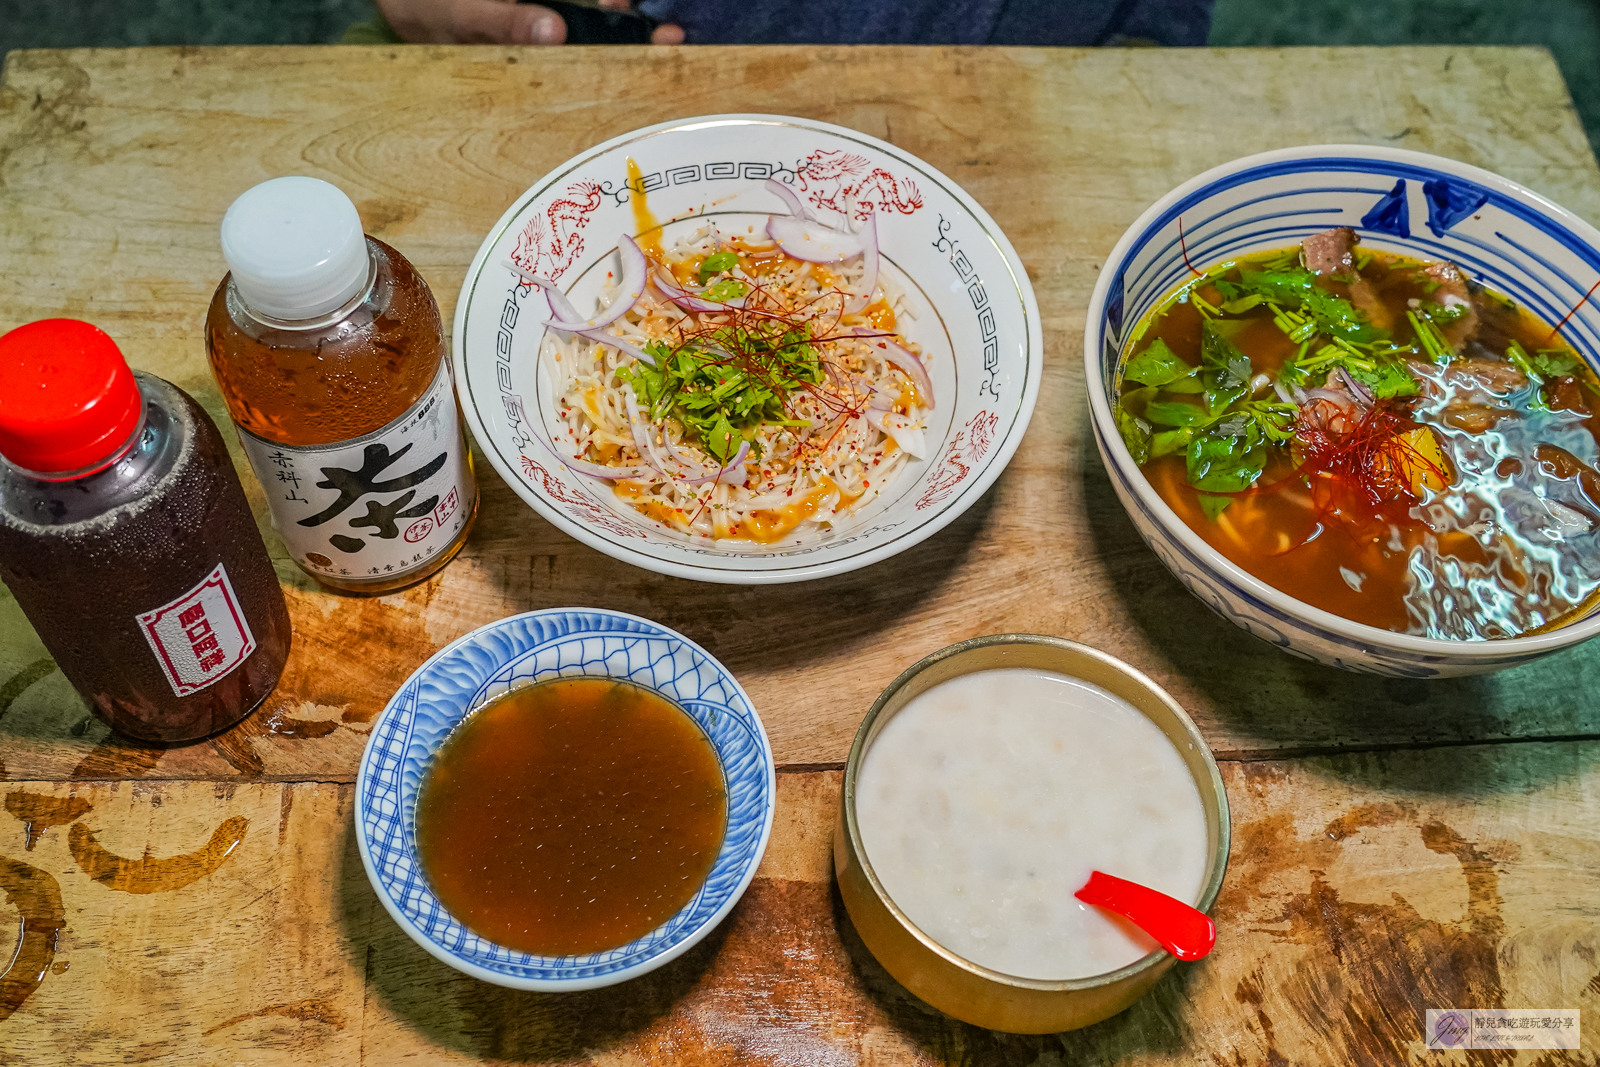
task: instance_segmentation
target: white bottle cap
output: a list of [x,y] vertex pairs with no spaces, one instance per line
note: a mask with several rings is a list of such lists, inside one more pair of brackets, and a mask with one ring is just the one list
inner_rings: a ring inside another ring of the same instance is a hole
[[316,178],[298,176],[273,179],[255,186],[234,200],[221,224],[221,245],[239,296],[250,309],[276,319],[302,320],[320,317],[346,303],[364,288],[368,279],[370,258],[359,214],[349,198],[334,185]]

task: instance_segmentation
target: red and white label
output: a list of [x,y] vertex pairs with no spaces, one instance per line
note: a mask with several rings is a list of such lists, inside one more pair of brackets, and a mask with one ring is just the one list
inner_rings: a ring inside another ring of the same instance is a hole
[[245,661],[257,646],[222,563],[204,579],[180,598],[138,617],[139,624],[174,691],[181,698],[212,685]]

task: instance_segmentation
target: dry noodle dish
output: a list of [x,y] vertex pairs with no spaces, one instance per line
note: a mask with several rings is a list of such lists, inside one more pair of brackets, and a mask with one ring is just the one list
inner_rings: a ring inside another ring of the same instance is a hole
[[1361,248],[1350,228],[1307,237],[1302,246],[1224,263],[1190,281],[1141,322],[1119,368],[1116,420],[1129,449],[1158,493],[1196,533],[1241,568],[1298,599],[1356,622],[1432,639],[1490,639],[1527,635],[1585,615],[1600,591],[1600,474],[1596,474],[1600,382],[1554,328],[1499,294],[1480,288],[1449,262],[1426,263]]
[[506,264],[544,289],[553,314],[541,356],[554,386],[563,430],[556,449],[572,469],[613,483],[616,495],[647,516],[691,536],[728,543],[793,544],[816,539],[849,511],[876,497],[907,464],[925,453],[924,416],[935,406],[931,380],[916,347],[897,332],[898,319],[911,313],[899,288],[879,270],[875,213],[857,210],[859,228],[820,219],[780,182],[767,183],[791,210],[769,218],[763,233],[752,225],[724,234],[711,221],[665,248],[620,241],[621,278],[609,279],[595,316],[582,316],[551,282]]

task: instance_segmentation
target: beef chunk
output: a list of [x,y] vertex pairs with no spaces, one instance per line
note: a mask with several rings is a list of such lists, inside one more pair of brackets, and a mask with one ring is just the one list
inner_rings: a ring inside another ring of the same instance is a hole
[[1462,389],[1485,392],[1502,396],[1510,395],[1528,384],[1527,378],[1516,365],[1506,360],[1473,358],[1454,361],[1445,369],[1445,381]]
[[1443,368],[1414,362],[1409,365],[1424,397],[1443,398],[1444,404],[1437,414],[1444,423],[1472,434],[1479,434],[1491,429],[1503,418],[1516,416],[1516,411],[1499,402],[1527,385],[1527,379],[1515,365],[1505,360],[1472,358],[1456,360]]
[[1447,261],[1440,261],[1428,265],[1423,271],[1437,286],[1427,298],[1447,310],[1464,307],[1467,312],[1450,324],[1440,326],[1441,332],[1454,351],[1459,352],[1463,344],[1475,336],[1479,327],[1479,316],[1465,277],[1456,265]]
[[1302,255],[1306,268],[1319,275],[1352,275],[1357,274],[1353,250],[1359,239],[1350,227],[1340,227],[1304,238],[1302,245]]

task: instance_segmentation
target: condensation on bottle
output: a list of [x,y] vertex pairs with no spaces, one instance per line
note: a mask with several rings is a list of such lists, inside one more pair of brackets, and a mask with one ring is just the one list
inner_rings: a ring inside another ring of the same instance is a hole
[[292,635],[283,593],[223,440],[208,416],[186,392],[156,376],[132,371],[111,337],[88,323],[57,318],[29,324],[0,336],[0,574],[57,665],[98,716],[119,732],[147,741],[178,742],[205,737],[238,722],[269,695],[283,670]]

